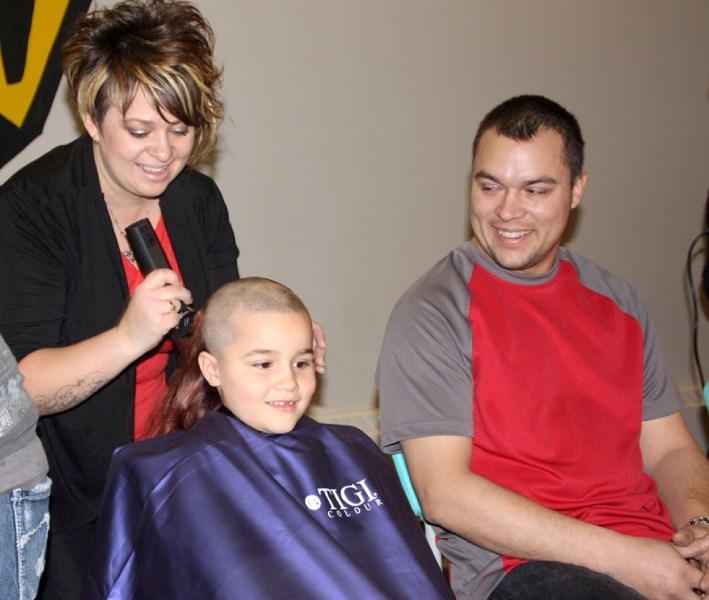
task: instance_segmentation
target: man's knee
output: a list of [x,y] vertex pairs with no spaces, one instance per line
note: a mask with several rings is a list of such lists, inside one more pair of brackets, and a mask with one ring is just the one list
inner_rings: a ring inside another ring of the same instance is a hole
[[531,561],[518,566],[503,579],[490,596],[490,600],[642,600],[644,596],[607,575],[579,566],[556,562],[542,561]]

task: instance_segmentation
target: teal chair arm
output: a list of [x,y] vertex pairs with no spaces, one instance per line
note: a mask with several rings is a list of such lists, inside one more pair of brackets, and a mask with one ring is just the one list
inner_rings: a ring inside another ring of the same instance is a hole
[[402,487],[404,491],[409,504],[413,512],[422,522],[426,539],[431,550],[439,566],[442,567],[443,561],[441,553],[437,546],[435,533],[430,524],[425,521],[419,500],[417,496],[411,481],[406,460],[402,451],[391,455],[396,470]]
[[420,504],[409,475],[407,463],[403,452],[399,452],[391,455],[401,484],[412,510],[417,517],[423,519],[423,513]]

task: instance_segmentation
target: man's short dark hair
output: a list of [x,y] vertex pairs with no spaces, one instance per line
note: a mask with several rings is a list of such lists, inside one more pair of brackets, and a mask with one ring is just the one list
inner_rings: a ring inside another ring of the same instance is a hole
[[520,95],[509,99],[492,109],[481,121],[473,143],[473,161],[476,156],[480,140],[486,131],[493,129],[501,135],[517,141],[529,141],[542,129],[549,129],[558,133],[562,138],[564,146],[564,156],[571,175],[571,181],[574,183],[583,170],[584,156],[584,142],[578,121],[571,113],[557,103],[543,96],[537,95]]

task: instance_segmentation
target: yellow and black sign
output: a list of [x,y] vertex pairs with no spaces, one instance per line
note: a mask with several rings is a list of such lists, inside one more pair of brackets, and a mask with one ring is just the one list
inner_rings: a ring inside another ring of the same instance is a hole
[[0,0],[0,168],[41,134],[62,76],[60,64],[61,48],[77,17],[88,9],[92,0]]

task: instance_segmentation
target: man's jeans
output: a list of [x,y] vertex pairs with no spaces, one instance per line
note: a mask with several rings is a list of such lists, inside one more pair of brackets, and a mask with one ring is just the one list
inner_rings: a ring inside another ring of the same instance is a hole
[[489,597],[490,600],[643,600],[644,596],[606,575],[578,566],[555,562],[533,561],[518,566],[505,576]]
[[33,600],[36,595],[40,577],[44,568],[44,560],[49,524],[49,498],[51,486],[51,481],[48,477],[30,490],[16,489],[0,497],[0,598],[7,600]]

